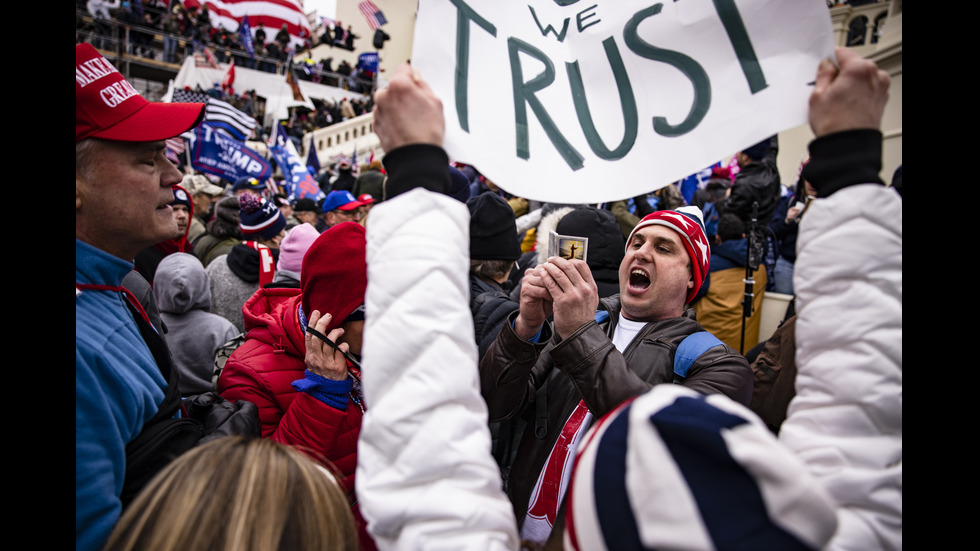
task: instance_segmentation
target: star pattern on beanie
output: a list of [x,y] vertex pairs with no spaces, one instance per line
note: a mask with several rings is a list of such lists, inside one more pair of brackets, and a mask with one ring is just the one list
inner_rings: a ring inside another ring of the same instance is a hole
[[652,225],[662,225],[672,229],[682,236],[682,241],[686,251],[691,259],[692,269],[695,284],[689,291],[685,301],[690,302],[695,297],[708,273],[710,257],[710,248],[703,222],[703,214],[697,206],[684,206],[674,210],[660,210],[646,216],[634,227],[627,240],[626,245],[627,251],[635,233],[640,229]]
[[685,237],[691,241],[692,245],[698,249],[700,257],[708,256],[710,249],[707,240],[703,231],[696,231],[697,227],[689,218],[679,213],[675,213],[669,212],[663,216],[676,220],[679,225],[683,228]]
[[286,222],[279,209],[275,204],[252,194],[244,194],[238,197],[240,209],[240,227],[243,234],[246,238],[257,237],[267,240],[271,239],[277,235],[285,228]]

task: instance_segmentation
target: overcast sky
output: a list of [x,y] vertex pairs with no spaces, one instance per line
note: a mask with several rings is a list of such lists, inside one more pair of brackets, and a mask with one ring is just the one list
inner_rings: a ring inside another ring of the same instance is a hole
[[308,13],[313,11],[315,9],[318,13],[319,16],[323,16],[332,19],[336,18],[336,10],[337,0],[304,0],[304,11]]

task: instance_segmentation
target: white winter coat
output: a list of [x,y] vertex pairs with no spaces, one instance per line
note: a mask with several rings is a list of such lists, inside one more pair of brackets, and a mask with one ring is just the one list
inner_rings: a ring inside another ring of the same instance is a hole
[[489,451],[491,444],[486,405],[480,393],[472,315],[468,307],[469,212],[463,203],[442,194],[416,189],[374,206],[367,234],[368,283],[366,303],[362,377],[367,408],[360,435],[356,481],[360,507],[379,549],[473,550],[518,549],[517,525],[509,502],[502,490],[499,470]]
[[839,191],[815,202],[801,224],[794,280],[798,306],[796,394],[780,432],[780,440],[800,456],[837,501],[839,528],[828,549],[902,549],[902,198],[892,189],[877,185],[857,185]]

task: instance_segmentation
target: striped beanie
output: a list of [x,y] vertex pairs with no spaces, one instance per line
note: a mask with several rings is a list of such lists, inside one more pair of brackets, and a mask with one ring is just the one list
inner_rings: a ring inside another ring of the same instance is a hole
[[565,550],[691,550],[762,549],[799,550],[821,549],[837,529],[836,509],[830,496],[793,453],[781,445],[761,420],[747,408],[720,394],[702,395],[680,385],[658,385],[636,399],[624,403],[597,422],[586,435],[577,455],[567,495],[564,540]]
[[685,302],[690,303],[697,294],[708,273],[710,257],[710,249],[705,230],[702,211],[697,206],[684,206],[674,210],[662,210],[654,212],[644,217],[632,230],[626,242],[627,252],[634,234],[641,228],[652,225],[661,225],[671,228],[680,234],[685,248],[691,260],[693,274],[695,285],[690,289]]
[[274,204],[253,194],[242,194],[238,199],[240,210],[240,227],[245,240],[256,239],[269,240],[277,236],[286,227],[286,220],[281,214],[280,209]]

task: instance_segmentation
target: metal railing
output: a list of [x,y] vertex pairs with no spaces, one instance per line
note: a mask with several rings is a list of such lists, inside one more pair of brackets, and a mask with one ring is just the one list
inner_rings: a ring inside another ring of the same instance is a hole
[[[135,25],[113,19],[96,21],[87,12],[76,10],[76,43],[87,42],[118,59],[131,58],[168,65],[176,73],[186,57],[194,54],[197,48],[207,47],[219,63],[227,63],[234,60],[236,66],[255,70],[284,75],[289,67],[289,59],[256,55],[252,57],[243,49],[235,49],[213,43],[201,44],[187,36],[167,33],[158,28]],[[308,73],[299,63],[294,62],[293,68],[296,78],[313,81],[358,93],[371,94],[376,84],[375,80],[363,79],[354,74],[346,75],[336,72],[330,72],[311,67]]]

